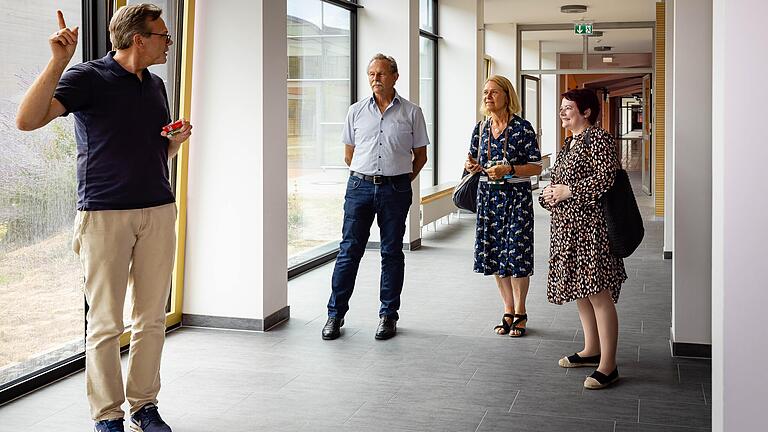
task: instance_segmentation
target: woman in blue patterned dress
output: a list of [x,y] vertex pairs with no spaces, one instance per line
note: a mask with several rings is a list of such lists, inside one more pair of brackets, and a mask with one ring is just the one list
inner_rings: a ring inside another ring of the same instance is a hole
[[503,76],[493,75],[485,82],[481,109],[488,119],[475,126],[465,167],[469,172],[481,172],[477,202],[477,222],[474,261],[474,271],[486,275],[494,275],[504,307],[501,323],[494,328],[497,334],[519,337],[524,335],[528,318],[525,305],[529,284],[529,278],[533,273],[533,226],[534,220],[530,177],[541,173],[540,155],[535,132],[530,123],[517,115],[521,108],[518,97],[510,81]]

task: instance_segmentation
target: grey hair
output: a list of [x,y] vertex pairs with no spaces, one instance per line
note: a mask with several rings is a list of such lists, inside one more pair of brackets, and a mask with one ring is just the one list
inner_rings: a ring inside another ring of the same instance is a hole
[[386,55],[381,53],[377,53],[368,63],[368,67],[375,61],[383,60],[389,62],[390,66],[390,72],[397,74],[398,72],[398,68],[396,60],[391,56]]
[[152,4],[138,4],[136,5],[124,6],[117,10],[111,20],[109,26],[110,38],[114,49],[128,49],[133,43],[133,36],[137,34],[145,35],[150,31],[147,25],[147,21],[155,21],[162,15],[162,9]]

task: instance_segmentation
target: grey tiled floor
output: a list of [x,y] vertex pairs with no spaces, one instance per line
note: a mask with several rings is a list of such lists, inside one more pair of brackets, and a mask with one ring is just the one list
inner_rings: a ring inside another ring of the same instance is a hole
[[[183,328],[168,335],[163,361],[163,389],[160,395],[160,411],[176,431],[470,431],[567,431],[610,432],[698,431],[710,429],[711,368],[709,361],[670,357],[668,339],[671,315],[671,263],[661,259],[662,222],[651,219],[650,198],[640,198],[647,218],[646,238],[640,249],[625,262],[630,278],[624,286],[618,306],[620,323],[619,364],[622,380],[617,386],[601,391],[585,391],[581,385],[588,369],[559,369],[556,360],[579,349],[583,340],[575,305],[554,306],[545,301],[549,217],[536,205],[536,273],[532,278],[528,306],[530,319],[528,336],[518,339],[494,335],[492,330],[502,311],[493,279],[472,273],[473,218],[466,216],[425,232],[423,249],[407,253],[407,270],[398,336],[390,341],[375,341],[373,336],[377,320],[378,255],[370,250],[363,261],[342,337],[335,341],[321,341],[332,263],[289,282],[290,321],[271,332],[259,333]],[[0,431],[86,431],[90,426],[82,372],[0,408]]]

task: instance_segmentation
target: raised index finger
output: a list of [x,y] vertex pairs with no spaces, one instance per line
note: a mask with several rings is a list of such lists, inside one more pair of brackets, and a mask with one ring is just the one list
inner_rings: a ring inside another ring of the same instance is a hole
[[66,24],[64,19],[63,14],[61,10],[57,10],[57,14],[58,24],[60,29],[64,29],[66,28]]

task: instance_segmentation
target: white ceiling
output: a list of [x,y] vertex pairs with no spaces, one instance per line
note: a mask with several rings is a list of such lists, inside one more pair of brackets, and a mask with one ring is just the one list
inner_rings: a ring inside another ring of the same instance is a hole
[[[571,23],[584,18],[585,21],[602,22],[622,22],[655,21],[655,0],[513,0],[485,0],[484,7],[484,13],[485,23],[549,24],[562,23]],[[560,12],[560,6],[567,4],[579,4],[588,6],[587,14],[565,14]]]

